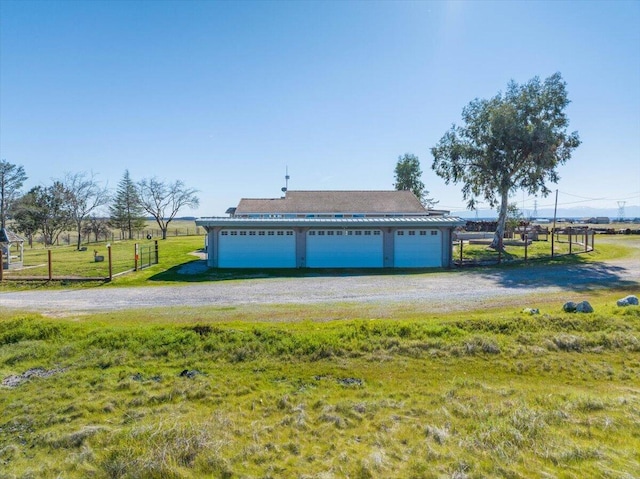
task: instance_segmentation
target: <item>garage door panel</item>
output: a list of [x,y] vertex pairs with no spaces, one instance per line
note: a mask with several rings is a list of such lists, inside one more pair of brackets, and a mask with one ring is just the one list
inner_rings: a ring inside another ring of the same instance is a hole
[[383,266],[383,248],[382,235],[379,230],[312,230],[307,233],[307,253],[306,266],[313,268],[338,268],[342,267],[355,268],[359,267],[366,268]]
[[256,231],[222,230],[219,235],[218,256],[218,266],[222,268],[296,268],[295,246],[295,232],[286,230]]
[[442,236],[440,231],[432,229],[430,230],[396,230],[394,237],[394,267],[438,267],[442,266]]

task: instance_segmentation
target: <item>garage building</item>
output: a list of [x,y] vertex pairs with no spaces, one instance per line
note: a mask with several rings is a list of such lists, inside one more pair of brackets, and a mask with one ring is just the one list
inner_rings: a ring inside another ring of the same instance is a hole
[[447,211],[425,209],[413,193],[406,191],[288,191],[284,198],[264,199],[242,199],[237,207],[226,210],[230,217],[202,218],[196,220],[196,224],[205,228],[207,235],[208,266],[216,268],[413,268],[448,267],[452,262],[452,249],[451,234],[453,229],[464,224],[463,220],[449,216]]

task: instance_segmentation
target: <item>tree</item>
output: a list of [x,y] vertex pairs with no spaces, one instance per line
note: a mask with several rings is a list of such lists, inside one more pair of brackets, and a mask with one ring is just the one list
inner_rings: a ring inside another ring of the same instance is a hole
[[564,111],[569,102],[565,83],[558,72],[542,82],[536,77],[522,86],[510,81],[506,92],[488,100],[476,98],[464,108],[462,114],[464,125],[452,127],[431,150],[434,158],[432,169],[447,182],[463,183],[462,193],[470,209],[475,209],[475,198],[482,195],[492,208],[499,205],[498,225],[490,247],[501,250],[507,214],[509,194],[520,188],[531,194],[541,193],[545,197],[550,191],[546,185],[547,180],[556,183],[559,178],[556,168],[570,159],[572,151],[579,146],[580,142],[577,132],[567,133],[568,119]]
[[62,183],[67,192],[68,202],[68,208],[77,232],[77,249],[79,250],[81,246],[82,236],[82,224],[84,220],[88,216],[98,208],[106,204],[109,200],[108,188],[100,186],[97,182],[93,173],[89,174],[83,172],[81,173],[67,173],[62,181]]
[[33,237],[40,228],[42,221],[43,215],[41,211],[37,206],[36,197],[36,190],[35,188],[16,200],[13,207],[14,213],[13,217],[16,229],[27,237],[29,246],[33,248]]
[[109,208],[110,214],[109,224],[114,228],[119,229],[123,235],[127,234],[128,239],[133,239],[133,235],[134,231],[142,229],[145,225],[144,210],[141,205],[135,183],[131,180],[128,169],[126,170],[119,184],[113,203]]
[[182,181],[178,180],[172,183],[168,183],[161,181],[155,178],[141,180],[138,184],[138,194],[142,208],[155,219],[162,232],[162,239],[166,239],[168,226],[170,222],[174,219],[180,209],[186,206],[193,208],[199,206],[199,198],[196,196],[197,190],[191,188],[187,188]]
[[56,181],[50,186],[46,187],[38,186],[33,188],[17,201],[14,218],[18,230],[28,236],[31,246],[33,234],[38,231],[42,233],[45,246],[54,244],[62,232],[67,230],[73,223],[73,217],[70,207],[71,195],[62,182]]
[[17,199],[19,192],[27,178],[23,167],[12,164],[4,159],[0,161],[0,229],[5,228],[8,214],[12,206],[13,202]]
[[402,156],[399,156],[394,172],[396,181],[394,187],[398,190],[411,190],[424,206],[429,208],[438,203],[431,198],[428,198],[429,192],[425,189],[425,185],[421,180],[422,173],[418,157],[412,154],[406,153]]
[[110,237],[111,232],[109,228],[109,224],[107,220],[103,218],[99,218],[94,215],[92,215],[83,222],[82,232],[89,241],[92,234],[95,238],[95,242],[99,241],[100,236],[104,237],[106,241]]
[[523,215],[516,203],[509,203],[507,207],[507,214],[505,224],[505,228],[507,232],[511,232],[515,231],[523,220]]

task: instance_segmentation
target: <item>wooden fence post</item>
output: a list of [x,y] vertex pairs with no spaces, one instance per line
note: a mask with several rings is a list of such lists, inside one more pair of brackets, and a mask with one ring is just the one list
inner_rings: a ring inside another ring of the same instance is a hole
[[572,228],[569,228],[568,230],[569,248],[569,254],[572,254]]
[[554,242],[555,228],[552,228],[551,233],[551,258],[555,257],[554,256]]
[[48,251],[48,280],[51,281],[52,279],[52,252],[50,248]]
[[113,276],[112,271],[112,256],[111,245],[109,244],[107,245],[108,257],[108,277],[109,281],[111,281]]
[[139,253],[139,244],[137,243],[135,243],[134,248],[134,271],[138,271]]
[[589,245],[588,238],[588,233],[589,233],[588,229],[585,229],[584,242],[584,251],[587,252],[588,252],[588,243]]
[[158,240],[155,240],[155,264],[158,264],[159,262],[159,257],[158,244]]
[[528,256],[528,235],[526,234],[524,234],[524,249],[525,247],[524,254],[524,260],[526,263]]
[[463,259],[463,241],[461,238],[460,243],[460,264],[462,267]]

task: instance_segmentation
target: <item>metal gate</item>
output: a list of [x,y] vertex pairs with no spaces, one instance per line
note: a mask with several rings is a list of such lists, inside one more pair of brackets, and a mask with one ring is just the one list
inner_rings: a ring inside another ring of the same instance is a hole
[[136,243],[135,263],[135,270],[143,269],[158,263],[158,242],[156,239],[153,244],[146,244],[140,245]]

